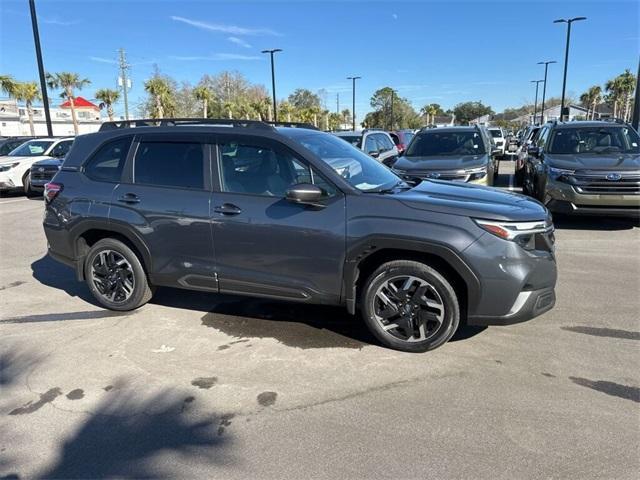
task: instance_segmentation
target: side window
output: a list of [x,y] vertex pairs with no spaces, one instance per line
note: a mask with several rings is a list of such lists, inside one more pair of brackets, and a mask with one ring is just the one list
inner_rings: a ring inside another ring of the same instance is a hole
[[111,182],[119,182],[121,179],[121,175],[132,140],[131,136],[118,139],[104,144],[92,157],[84,167],[84,171],[87,176],[93,180]]
[[378,133],[379,134],[374,134],[378,146],[378,150],[381,152],[385,152],[392,148],[387,142],[388,142],[388,140],[386,136]]
[[364,147],[364,152],[369,153],[380,150],[379,149],[377,143],[375,140],[375,135],[371,134],[366,137]]
[[74,141],[63,141],[59,143],[52,149],[50,156],[58,158],[64,157],[68,152],[70,149],[73,142]]
[[385,144],[387,145],[387,150],[390,150],[394,148],[395,147],[395,143],[391,140],[390,136],[386,135],[381,135]]
[[538,132],[539,134],[537,138],[536,145],[540,148],[544,148],[548,134],[549,130],[546,126]]
[[134,161],[133,180],[135,184],[195,189],[204,189],[204,178],[205,164],[204,144],[196,142],[180,141],[147,141],[143,139],[139,144]]
[[326,191],[328,195],[333,195],[336,191],[326,180],[287,151],[254,145],[231,142],[220,145],[220,172],[221,188],[223,192],[234,193],[242,193],[275,197],[284,197],[288,188],[293,185],[304,183],[313,183]]

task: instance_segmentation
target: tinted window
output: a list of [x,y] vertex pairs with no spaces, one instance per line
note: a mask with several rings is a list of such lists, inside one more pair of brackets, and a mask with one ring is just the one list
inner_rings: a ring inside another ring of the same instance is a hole
[[50,153],[50,156],[55,157],[59,157],[57,158],[63,157],[67,154],[70,149],[73,142],[73,141],[69,140],[71,141],[64,141],[59,143],[54,147]]
[[366,137],[364,151],[367,153],[371,153],[379,150],[379,148],[375,139],[374,135],[369,135]]
[[537,139],[536,144],[539,148],[543,148],[545,144],[549,131],[549,129],[545,127],[541,130],[540,131]]
[[458,131],[438,132],[436,129],[431,131],[417,134],[407,150],[405,157],[412,157],[458,155],[478,155],[484,153],[484,145],[480,133],[475,131]]
[[287,151],[283,149],[274,149],[261,146],[230,142],[220,146],[221,153],[220,166],[222,191],[232,193],[242,193],[278,197],[284,197],[288,188],[294,185],[304,183],[311,183],[317,185],[329,194],[335,193],[335,189],[323,178]]
[[362,147],[361,146],[362,136],[360,135],[342,135],[338,137],[347,142],[358,148]]
[[139,184],[185,188],[204,189],[204,144],[193,142],[156,142],[143,140],[138,146],[134,166],[134,183]]
[[53,144],[53,141],[44,141],[34,140],[28,142],[24,144],[12,151],[9,155],[12,156],[39,156],[44,155],[45,151]]
[[18,147],[23,143],[26,141],[24,140],[15,140],[13,141],[8,141],[1,146],[0,147],[0,156],[6,155],[13,150]]
[[124,137],[105,144],[96,152],[86,165],[84,170],[86,175],[95,181],[120,182],[121,175],[132,139],[132,137]]
[[502,132],[499,130],[489,130],[490,133],[492,137],[497,138],[502,138]]
[[390,138],[383,134],[376,134],[378,144],[381,150],[386,151],[393,149],[394,145]]
[[597,154],[604,153],[640,153],[640,140],[637,133],[628,127],[598,126],[592,127],[570,128],[556,129],[551,136],[549,153],[558,154],[593,153]]

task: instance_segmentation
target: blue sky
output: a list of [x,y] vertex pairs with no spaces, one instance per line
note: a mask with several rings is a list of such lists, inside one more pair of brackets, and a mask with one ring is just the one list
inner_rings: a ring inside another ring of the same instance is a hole
[[[74,71],[92,80],[92,85],[78,93],[90,99],[99,87],[115,87],[117,48],[125,47],[132,69],[133,88],[130,97],[134,106],[144,98],[143,81],[149,77],[154,64],[174,78],[196,83],[204,73],[215,74],[225,70],[239,70],[251,81],[270,87],[269,59],[259,51],[268,48],[283,48],[276,58],[277,94],[282,99],[298,87],[327,91],[327,108],[334,110],[338,93],[341,108],[351,107],[350,83],[345,77],[359,74],[357,109],[359,119],[369,108],[369,98],[378,87],[393,86],[417,108],[434,101],[447,108],[466,100],[481,100],[498,111],[533,100],[534,90],[530,80],[541,78],[543,73],[539,60],[557,60],[559,64],[550,66],[547,96],[560,95],[566,26],[551,24],[556,17],[587,16],[588,20],[573,25],[567,92],[578,95],[591,85],[600,84],[627,68],[636,72],[640,47],[639,30],[640,2],[604,0],[418,1],[403,2],[381,1],[178,1],[91,1],[37,0],[45,68],[49,71]],[[21,80],[38,79],[27,0],[0,0],[0,71]]]

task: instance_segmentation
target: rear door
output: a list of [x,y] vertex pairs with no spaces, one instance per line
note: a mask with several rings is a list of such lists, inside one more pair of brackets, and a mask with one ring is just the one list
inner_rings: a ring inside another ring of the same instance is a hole
[[[306,161],[280,142],[264,138],[229,135],[218,135],[218,166],[213,197],[213,234],[221,292],[238,293],[303,301],[311,298],[319,302],[335,303],[339,300],[345,251],[345,202],[343,193],[317,173]],[[327,192],[321,209],[293,203],[285,199],[287,187],[300,183],[315,183]]]
[[154,284],[217,291],[217,285],[210,220],[211,181],[210,144],[206,135],[182,133],[137,135],[122,182],[114,190],[110,221],[134,230],[147,247],[152,261],[150,275]]

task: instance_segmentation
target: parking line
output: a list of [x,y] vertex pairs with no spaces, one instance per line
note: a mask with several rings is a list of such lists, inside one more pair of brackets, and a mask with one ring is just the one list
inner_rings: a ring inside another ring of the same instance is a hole
[[13,203],[22,202],[26,202],[30,200],[26,199],[15,199],[17,200],[1,201],[0,200],[0,205]]

